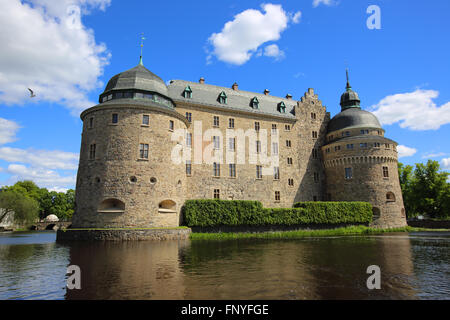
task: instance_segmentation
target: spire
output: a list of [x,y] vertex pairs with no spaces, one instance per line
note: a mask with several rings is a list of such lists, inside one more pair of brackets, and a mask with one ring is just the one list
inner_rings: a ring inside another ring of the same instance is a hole
[[349,83],[349,81],[348,68],[346,68],[346,75],[347,83],[346,88],[347,90],[351,89],[351,87]]
[[143,44],[144,46],[143,41],[145,40],[144,33],[141,33],[141,37],[140,38],[141,42],[140,47],[141,47],[141,51],[139,65],[142,65],[143,67]]

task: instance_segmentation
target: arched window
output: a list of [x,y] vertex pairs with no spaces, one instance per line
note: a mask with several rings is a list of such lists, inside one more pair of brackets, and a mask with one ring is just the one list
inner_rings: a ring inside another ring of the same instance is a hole
[[159,203],[159,207],[158,212],[161,213],[176,213],[176,203],[172,200],[164,200]]
[[278,111],[281,113],[286,113],[286,107],[284,103],[285,102],[280,102],[278,105]]
[[109,199],[107,199],[101,202],[98,208],[98,211],[101,212],[123,212],[125,209],[125,203],[120,200],[111,198]]
[[190,87],[191,86],[188,86],[184,89],[183,93],[183,97],[186,98],[192,98],[192,91]]
[[227,104],[227,97],[224,91],[222,91],[219,96],[218,98],[218,102],[222,104]]
[[254,109],[259,109],[259,102],[257,98],[258,97],[254,97],[251,101],[251,107]]
[[394,202],[396,201],[394,193],[390,192],[389,191],[386,195],[386,200],[389,202]]

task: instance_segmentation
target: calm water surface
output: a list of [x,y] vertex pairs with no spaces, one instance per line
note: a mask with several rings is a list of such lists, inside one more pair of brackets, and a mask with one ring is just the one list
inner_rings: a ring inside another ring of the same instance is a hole
[[[55,232],[0,233],[0,299],[450,299],[450,233],[404,233],[374,236],[355,236],[293,240],[174,241],[146,242],[55,243]],[[81,269],[81,290],[67,290],[66,285],[66,269],[68,265],[78,265]],[[366,270],[369,265],[378,265],[381,269],[381,290],[368,290],[366,286],[367,277]]]

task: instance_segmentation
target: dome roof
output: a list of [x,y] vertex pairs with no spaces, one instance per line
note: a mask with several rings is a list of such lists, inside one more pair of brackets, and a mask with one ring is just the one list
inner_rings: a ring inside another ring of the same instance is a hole
[[56,215],[52,214],[48,215],[47,218],[46,216],[44,220],[47,222],[58,222],[59,220],[59,219]]
[[328,133],[346,128],[359,128],[357,127],[366,128],[377,128],[382,129],[381,125],[379,121],[375,115],[367,111],[363,110],[359,108],[349,108],[344,110],[331,119],[328,125]]
[[160,93],[163,95],[168,96],[168,90],[166,85],[162,79],[144,67],[142,63],[139,63],[137,66],[126,71],[120,73],[112,77],[109,81],[105,88],[104,93],[113,90],[134,89]]

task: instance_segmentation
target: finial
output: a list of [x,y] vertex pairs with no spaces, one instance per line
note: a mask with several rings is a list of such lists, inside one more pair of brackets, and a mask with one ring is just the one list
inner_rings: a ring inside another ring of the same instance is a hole
[[142,65],[143,67],[143,47],[144,43],[143,43],[145,39],[144,34],[145,33],[141,33],[141,38],[140,36],[141,44],[140,42],[141,51],[139,65]]
[[349,83],[349,81],[348,68],[346,68],[346,74],[347,82],[346,89],[351,89],[351,87]]

